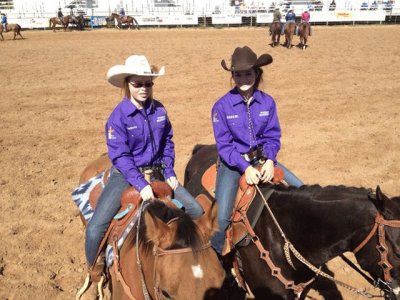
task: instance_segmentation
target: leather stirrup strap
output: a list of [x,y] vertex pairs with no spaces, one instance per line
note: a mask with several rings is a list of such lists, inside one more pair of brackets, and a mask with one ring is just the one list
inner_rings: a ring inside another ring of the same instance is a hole
[[119,253],[118,249],[117,244],[118,239],[114,237],[112,245],[114,254],[113,263],[114,270],[118,280],[122,286],[125,294],[132,300],[136,300],[138,299],[134,297],[129,287],[126,283],[120,271],[119,258]]

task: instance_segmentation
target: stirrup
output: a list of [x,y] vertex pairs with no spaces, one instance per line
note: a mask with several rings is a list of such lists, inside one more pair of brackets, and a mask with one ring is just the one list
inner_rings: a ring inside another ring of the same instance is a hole
[[100,279],[100,281],[96,282],[91,281],[91,277],[90,273],[88,273],[85,279],[83,286],[80,288],[75,297],[75,300],[79,300],[82,296],[88,289],[91,284],[96,284],[97,286],[98,299],[100,300],[104,300],[103,286],[105,279],[105,275],[102,275]]

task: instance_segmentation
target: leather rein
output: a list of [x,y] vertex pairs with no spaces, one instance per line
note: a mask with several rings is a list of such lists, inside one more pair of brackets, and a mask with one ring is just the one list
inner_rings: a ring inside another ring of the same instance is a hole
[[[153,269],[153,275],[154,289],[155,299],[159,300],[163,299],[162,294],[162,290],[159,285],[160,283],[159,274],[157,271],[157,266],[159,259],[163,257],[163,256],[184,254],[193,252],[193,248],[189,247],[177,249],[166,250],[154,245],[152,253],[155,259]],[[139,271],[141,280],[142,290],[145,299],[148,300],[152,299],[149,294],[144,277],[142,265],[140,260],[139,251],[139,229],[143,206],[144,202],[142,202],[140,207],[139,216],[137,223],[136,242],[136,250],[137,264]],[[113,250],[116,255],[114,255],[114,269],[117,276],[117,280],[121,283],[125,294],[132,300],[138,300],[133,295],[130,288],[126,282],[122,275],[120,266],[119,261],[118,249],[117,244],[117,239],[113,243]],[[199,247],[201,248],[197,251],[202,251],[211,248],[211,241]],[[178,218],[172,218],[167,224],[177,221]]]

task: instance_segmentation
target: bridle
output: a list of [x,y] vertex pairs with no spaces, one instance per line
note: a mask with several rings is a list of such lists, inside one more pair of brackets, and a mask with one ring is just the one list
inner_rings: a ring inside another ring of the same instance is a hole
[[[383,280],[379,279],[374,281],[374,285],[382,290],[386,293],[392,294],[396,294],[391,286],[392,281],[392,277],[390,271],[393,267],[388,258],[388,253],[389,253],[386,241],[386,237],[385,226],[395,228],[400,228],[400,220],[385,220],[383,216],[378,212],[375,217],[375,222],[373,227],[369,233],[366,237],[352,252],[355,254],[361,250],[371,239],[376,233],[378,238],[376,248],[380,256],[380,260],[378,264],[381,268],[383,272]],[[397,294],[399,293],[397,290]]]
[[[189,253],[193,253],[193,248],[189,247],[183,248],[166,250],[154,245],[153,248],[152,254],[154,257],[153,272],[154,294],[156,300],[161,300],[167,298],[163,295],[163,291],[160,287],[160,275],[157,271],[157,266],[160,260],[161,259],[169,255],[176,255]],[[140,275],[142,290],[145,300],[150,300],[152,299],[150,295],[144,278],[144,274],[141,261],[140,262],[139,247],[139,233],[140,221],[143,210],[143,206],[144,202],[142,201],[139,212],[138,210],[139,216],[137,221],[136,240],[136,250],[137,264]],[[115,272],[117,276],[117,280],[121,283],[125,294],[132,300],[138,300],[132,293],[129,286],[124,279],[120,271],[121,271],[119,263],[119,256],[116,254],[114,257],[114,266]],[[197,251],[198,252],[206,250],[212,246],[210,241],[207,243],[202,245]],[[116,241],[113,244],[113,249],[114,253],[119,253]],[[178,220],[178,218],[173,218],[167,223],[168,225]]]
[[[166,250],[159,248],[161,247],[154,246],[153,250],[153,254],[155,258],[153,272],[153,277],[154,287],[155,299],[160,300],[164,298],[162,295],[162,290],[160,287],[160,279],[159,272],[157,272],[157,265],[160,259],[168,255],[176,255],[181,254],[192,253],[193,249],[189,247],[177,249],[170,250]],[[208,242],[200,247],[198,250],[199,252],[210,248],[211,246],[211,242]]]
[[[378,243],[376,248],[380,254],[381,259],[378,263],[383,270],[384,280],[381,279],[369,281],[371,283],[382,291],[384,292],[384,298],[390,300],[396,300],[400,290],[394,290],[391,284],[392,282],[390,271],[393,267],[388,260],[388,250],[385,237],[386,233],[384,227],[385,226],[396,228],[400,228],[400,220],[385,220],[383,216],[378,212],[377,212],[374,225],[372,229],[365,239],[353,250],[354,255],[361,250],[375,234],[377,231],[378,237]],[[270,194],[265,197],[257,185],[255,187],[260,196],[263,200],[264,204],[278,229],[282,237],[285,241],[284,252],[288,263],[294,268],[289,255],[289,250],[295,255],[297,259],[317,274],[331,280],[340,285],[358,294],[369,298],[378,297],[370,294],[364,290],[360,290],[332,277],[314,266],[309,262],[300,254],[286,237],[284,233],[267,202]],[[275,265],[271,264],[269,257],[269,252],[264,249],[255,233],[254,232],[245,214],[242,214],[242,218],[254,244],[256,245],[261,254],[261,258],[265,261],[272,271],[272,275],[284,284],[286,289],[292,289],[297,295],[301,294],[305,286],[309,284],[311,281],[304,284],[298,284],[296,285],[282,276],[280,269],[278,270]]]

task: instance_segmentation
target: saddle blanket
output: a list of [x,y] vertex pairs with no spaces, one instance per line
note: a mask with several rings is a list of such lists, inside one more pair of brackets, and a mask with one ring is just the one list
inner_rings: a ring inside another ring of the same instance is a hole
[[[104,181],[105,171],[96,176],[91,178],[86,182],[80,185],[74,189],[71,195],[74,202],[82,214],[86,221],[88,223],[93,215],[94,210],[90,204],[89,199],[90,194],[95,187],[99,184],[101,184],[104,190]],[[134,226],[138,218],[138,214],[136,214],[124,231],[121,237],[117,243],[118,249],[120,249],[129,233]],[[114,256],[112,245],[108,244],[105,251],[106,257],[106,262],[108,268],[112,265]],[[126,210],[122,213],[117,214],[114,218],[120,219],[124,217],[130,210]],[[148,204],[144,203],[143,208]]]

